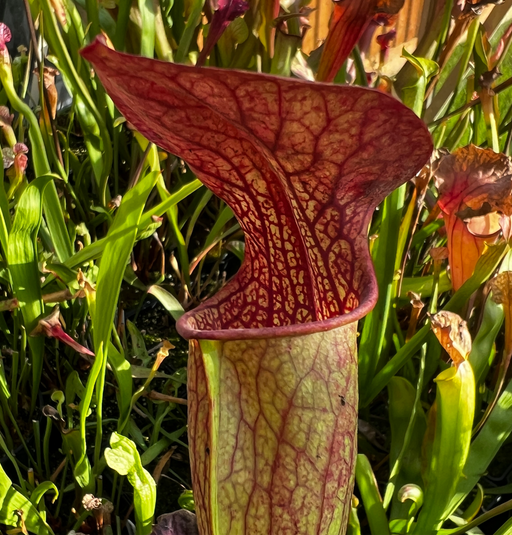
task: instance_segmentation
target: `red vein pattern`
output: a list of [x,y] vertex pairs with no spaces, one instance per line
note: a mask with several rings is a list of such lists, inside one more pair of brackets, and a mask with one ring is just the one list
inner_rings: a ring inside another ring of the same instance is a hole
[[[197,340],[191,343],[188,383],[189,407],[189,426],[194,494],[200,531],[203,535],[307,535],[344,533],[350,510],[353,482],[353,469],[356,455],[357,389],[356,323],[326,332],[297,337],[257,340],[240,340],[216,342],[220,392],[217,400],[220,419],[215,430],[207,379],[203,363],[204,356]],[[212,471],[218,486],[212,497]],[[213,520],[216,507],[218,511],[218,524]],[[212,434],[219,438],[212,441]]]
[[388,95],[361,88],[316,84],[252,73],[188,67],[115,53],[97,41],[82,53],[91,62],[113,100],[127,119],[152,142],[184,159],[200,179],[232,208],[246,235],[245,259],[237,275],[216,296],[179,319],[178,331],[191,341],[188,382],[191,464],[200,535],[339,535],[344,533],[350,505],[356,444],[357,401],[356,322],[374,306],[377,292],[366,240],[369,221],[375,207],[392,190],[415,175],[431,154],[431,139],[424,125],[413,113]]
[[[235,329],[244,329],[244,338],[296,334],[298,325],[333,319],[324,329],[355,321],[343,316],[355,309],[367,297],[373,306],[376,294],[366,238],[369,219],[379,201],[399,185],[414,176],[429,156],[432,146],[427,129],[415,115],[395,99],[379,92],[362,88],[326,85],[243,72],[188,67],[117,53],[97,42],[82,52],[91,61],[114,102],[130,122],[151,141],[184,159],[201,180],[233,209],[246,235],[246,258],[236,277],[216,296],[185,316],[180,323],[181,333],[189,338],[233,338]],[[318,324],[307,329],[319,330]]]

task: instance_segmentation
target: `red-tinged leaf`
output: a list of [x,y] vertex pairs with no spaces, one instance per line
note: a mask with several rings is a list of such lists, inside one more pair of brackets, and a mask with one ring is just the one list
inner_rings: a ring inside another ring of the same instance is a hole
[[231,21],[244,14],[249,9],[249,4],[244,0],[219,0],[217,10],[214,12],[208,33],[205,44],[199,56],[197,64],[199,65],[203,65],[206,59],[210,54],[213,48]]
[[244,72],[189,67],[118,54],[97,41],[83,51],[123,115],[150,140],[185,160],[200,179],[233,209],[246,235],[245,258],[239,273],[217,295],[178,320],[179,333],[191,340],[188,381],[189,436],[196,508],[200,535],[268,535],[275,533],[314,535],[343,532],[351,502],[357,416],[356,322],[374,306],[378,294],[365,238],[374,207],[392,190],[416,174],[429,157],[432,147],[427,129],[413,113],[392,97],[364,88],[325,85]]
[[319,81],[332,82],[341,67],[358,41],[361,37],[374,16],[374,8],[375,0],[346,0],[335,3],[333,12],[330,23],[328,35],[325,42],[316,78]]
[[376,14],[383,13],[389,15],[397,14],[403,6],[405,0],[338,0],[335,4],[329,27],[329,32],[325,42],[316,78],[319,81],[332,82],[338,72],[356,44],[360,39]]
[[96,355],[91,351],[77,342],[64,331],[60,322],[59,316],[60,316],[59,308],[57,305],[50,315],[39,320],[37,327],[29,334],[32,336],[38,336],[43,335],[50,338],[55,338],[74,349],[77,352],[94,357]]

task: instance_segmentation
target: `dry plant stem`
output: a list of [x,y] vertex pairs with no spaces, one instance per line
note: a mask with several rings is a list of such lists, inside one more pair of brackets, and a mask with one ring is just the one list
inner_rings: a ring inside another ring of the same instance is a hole
[[[461,107],[454,111],[447,114],[441,118],[434,121],[428,124],[428,128],[432,128],[441,124],[451,118],[461,114],[466,111],[481,103],[480,97],[478,97]],[[493,90],[496,95],[512,86],[512,78],[509,79],[500,84],[495,88]]]
[[57,478],[64,468],[68,460],[66,456],[61,462],[50,478],[50,481],[55,482]]
[[185,399],[167,395],[152,390],[145,396],[152,400],[165,401],[166,401],[170,403],[174,403],[183,405],[187,405],[188,401]]
[[157,484],[161,478],[162,472],[165,466],[171,458],[178,446],[173,446],[161,457],[156,466],[153,472],[153,478]]
[[419,318],[424,306],[423,302],[414,299],[411,300],[412,306],[411,317],[410,317],[408,329],[406,335],[405,341],[406,343],[414,336]]
[[[55,126],[55,122],[52,116],[51,109],[52,109],[47,90],[44,83],[42,83],[42,90],[45,107],[48,112],[48,116],[57,155],[62,168],[64,169],[64,163],[57,130]],[[29,27],[31,38],[32,46],[35,56],[38,68],[41,73],[41,80],[43,77],[41,69],[44,63],[40,55],[40,51],[38,47],[37,38],[28,0],[23,0],[25,8],[26,16]]]
[[152,143],[149,143],[146,148],[137,167],[129,184],[128,190],[134,188],[137,183],[142,173],[143,168],[150,151],[153,145]]

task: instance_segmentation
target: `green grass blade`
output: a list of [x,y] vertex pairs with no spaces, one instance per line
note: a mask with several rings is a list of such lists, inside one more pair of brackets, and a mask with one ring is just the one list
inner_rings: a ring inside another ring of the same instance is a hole
[[[470,297],[492,274],[497,268],[508,251],[509,247],[507,243],[501,243],[497,245],[489,247],[479,260],[473,274],[453,296],[444,308],[444,310],[456,312],[460,311],[467,302]],[[430,331],[430,327],[427,324],[418,331],[374,377],[365,396],[362,390],[360,406],[364,407],[368,405],[380,392],[388,383],[391,378],[400,370],[419,349],[426,338]]]
[[[40,283],[40,275],[38,267],[37,236],[42,218],[42,199],[47,185],[52,182],[52,177],[40,177],[29,185],[20,198],[8,242],[8,260],[14,295],[18,299],[27,332],[31,333],[36,326],[39,317],[43,314],[44,308]],[[42,371],[43,361],[44,339],[29,337],[28,341],[31,349],[33,386],[38,388]],[[37,400],[37,396],[32,396],[32,411]]]
[[362,392],[366,391],[375,374],[383,346],[387,327],[392,296],[392,292],[402,210],[404,205],[405,191],[406,185],[399,188],[386,198],[383,204],[383,212],[380,232],[378,240],[375,246],[375,253],[373,258],[379,290],[379,300],[373,311],[365,318],[361,336],[359,352],[359,385]]
[[385,513],[375,477],[368,458],[363,454],[358,454],[356,464],[356,477],[357,485],[359,489],[367,516],[372,535],[390,535],[387,518]]
[[160,286],[156,285],[152,285],[148,290],[148,292],[159,300],[166,310],[173,318],[176,322],[185,312],[180,302],[169,292]]
[[[97,283],[95,313],[93,319],[93,335],[96,358],[88,378],[84,395],[80,407],[80,417],[81,453],[80,458],[75,468],[75,476],[82,487],[89,488],[92,483],[87,469],[86,452],[87,445],[86,438],[86,420],[95,388],[97,398],[97,415],[96,444],[101,444],[102,430],[101,423],[102,401],[107,359],[108,347],[120,290],[127,260],[135,242],[137,234],[137,230],[146,201],[157,180],[158,173],[152,172],[140,180],[138,184],[125,195],[106,238],[105,247],[100,266]],[[96,465],[99,460],[100,452],[96,447],[95,456]]]

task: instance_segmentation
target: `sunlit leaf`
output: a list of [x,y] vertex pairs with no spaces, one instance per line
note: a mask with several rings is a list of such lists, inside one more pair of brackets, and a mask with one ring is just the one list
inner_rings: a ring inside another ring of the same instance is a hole
[[156,486],[154,481],[150,474],[143,468],[139,454],[135,445],[130,439],[116,433],[112,433],[110,441],[110,448],[105,449],[105,457],[108,465],[119,474],[127,477],[134,490],[134,501],[137,535],[148,535],[152,530],[152,525],[156,499]]

